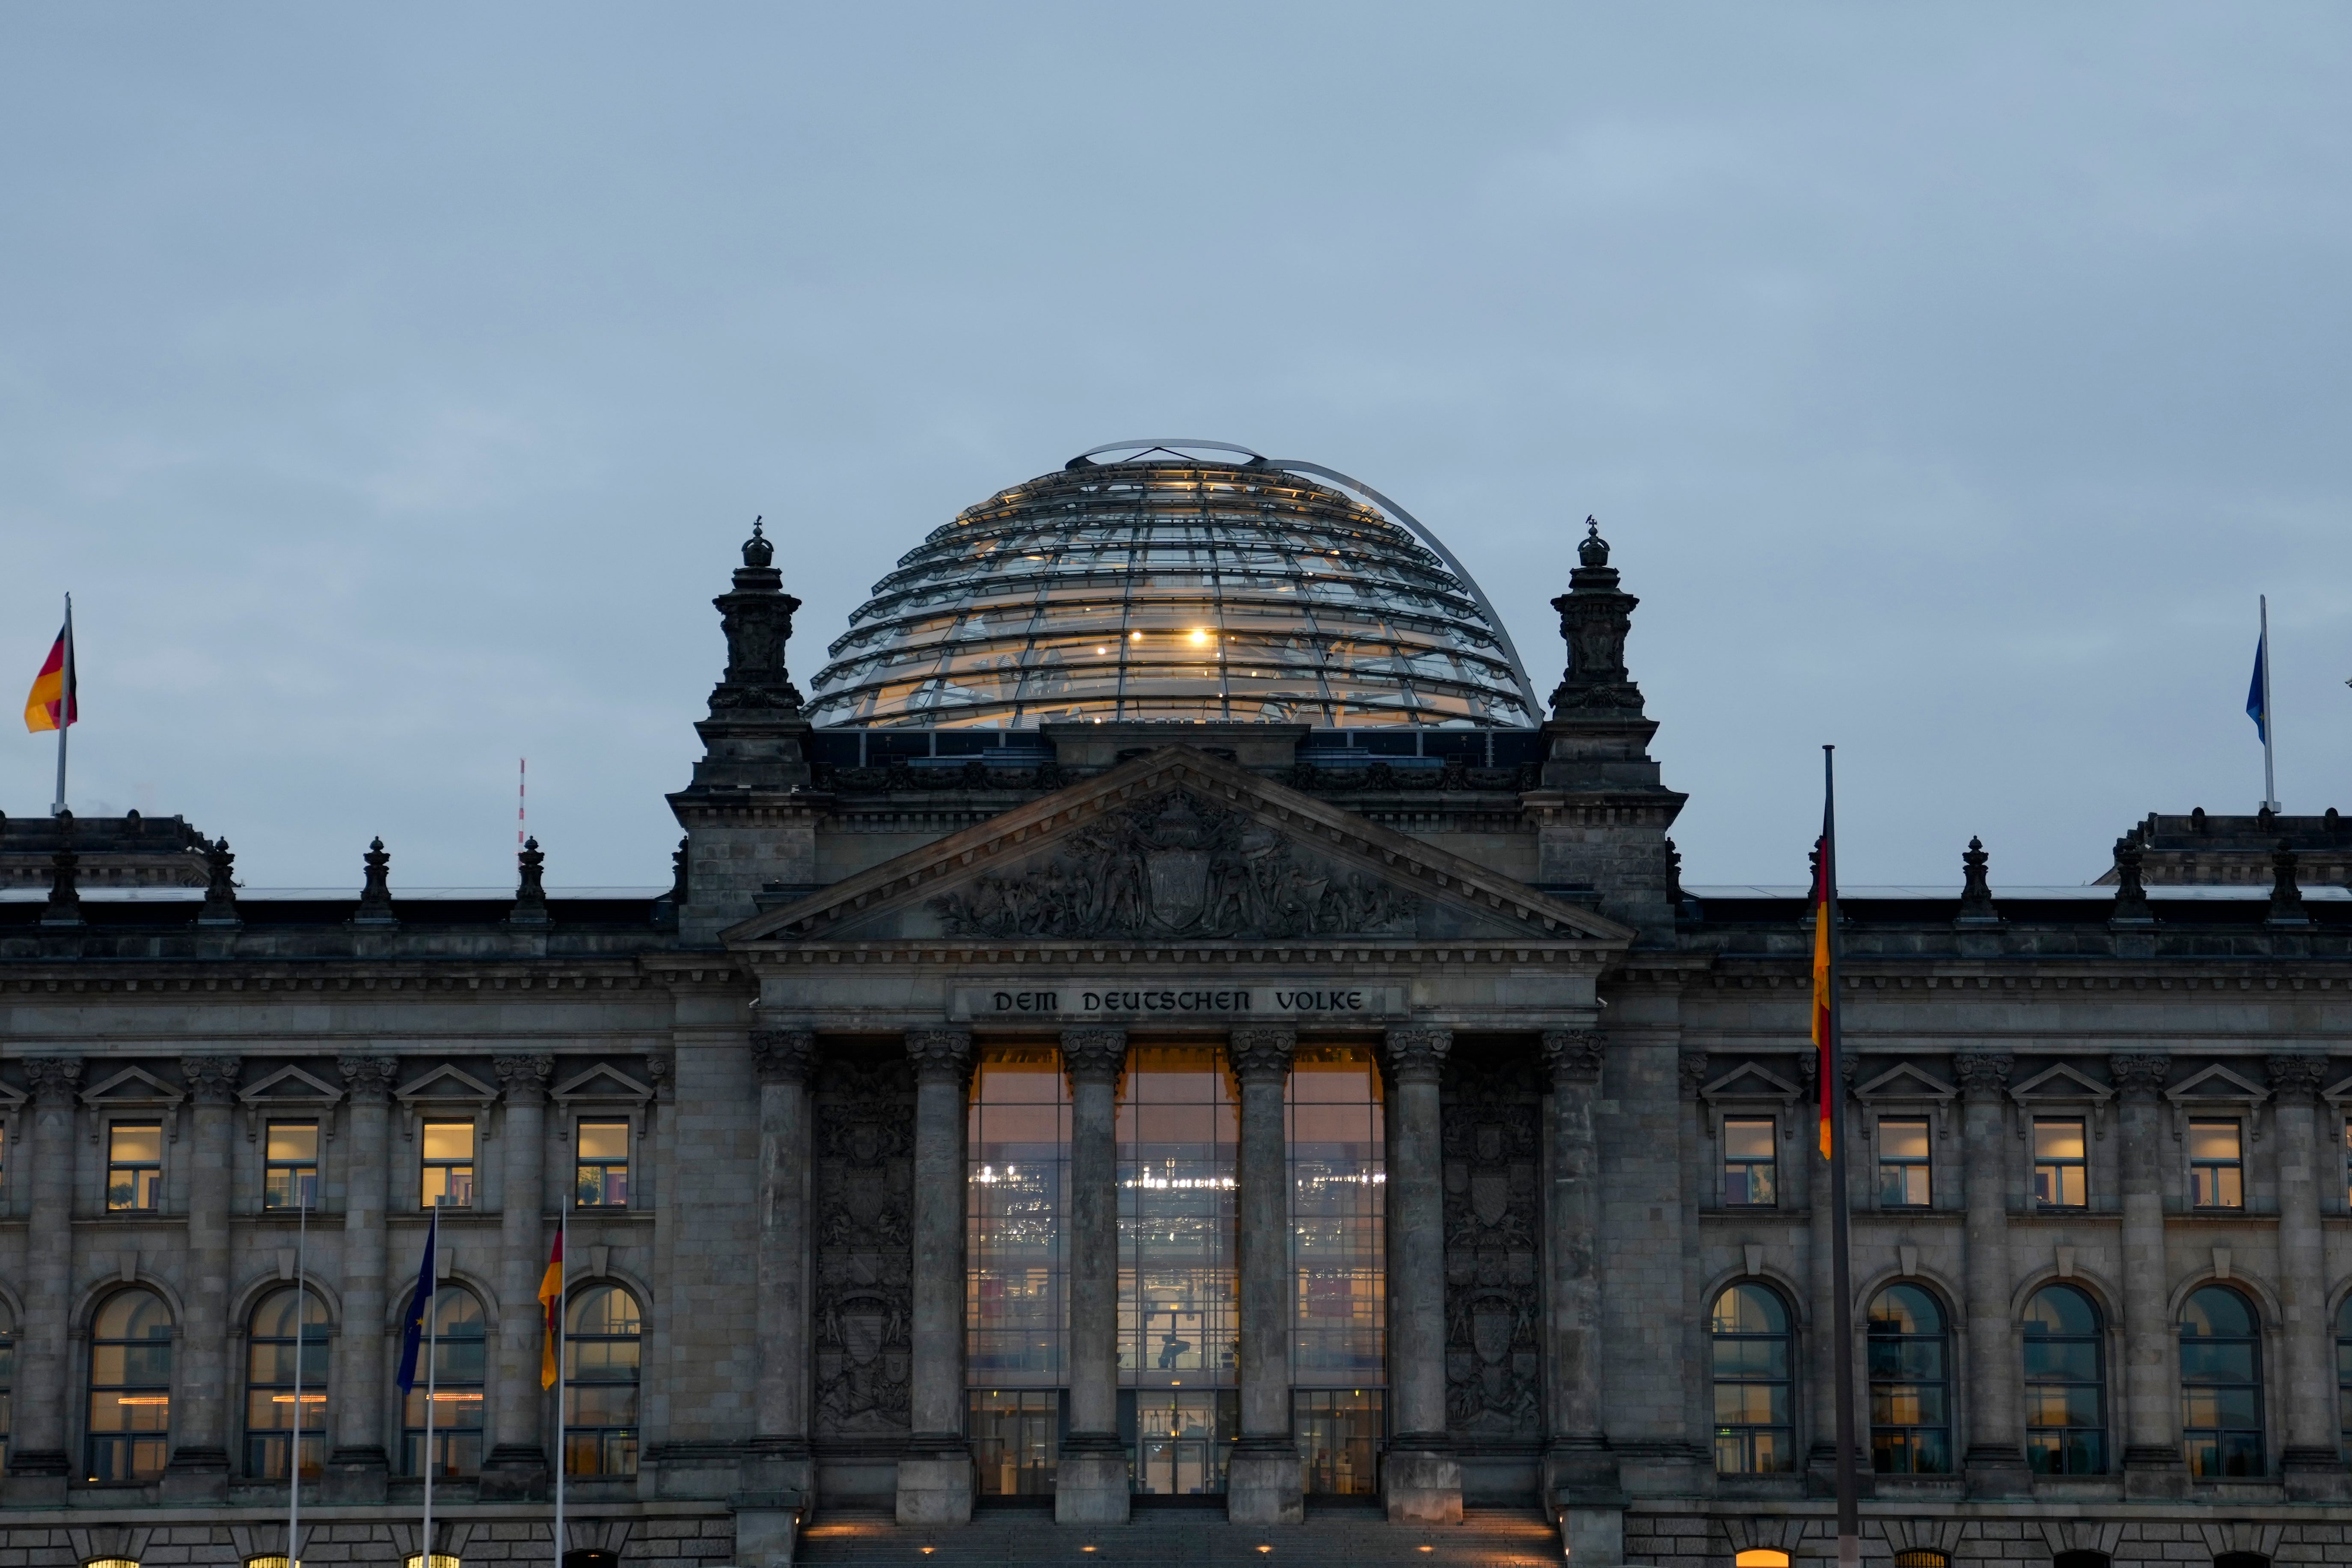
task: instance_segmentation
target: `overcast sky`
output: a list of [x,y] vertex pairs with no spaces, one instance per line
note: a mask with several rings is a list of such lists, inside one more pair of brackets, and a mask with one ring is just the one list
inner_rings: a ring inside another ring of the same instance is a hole
[[[233,841],[249,885],[357,885],[366,840],[386,838],[396,886],[511,882],[517,756],[554,884],[661,882],[721,644],[711,608],[754,513],[768,516],[802,612],[790,661],[803,687],[875,579],[957,510],[1106,440],[1216,437],[1359,474],[1444,537],[1489,590],[1546,692],[1562,662],[1552,613],[1585,515],[1598,514],[1640,607],[1632,642],[1692,882],[1799,880],[1819,812],[1819,743],[1838,742],[1847,880],[1958,882],[1959,850],[1981,833],[1999,883],[2085,881],[2144,812],[2254,809],[2263,758],[2242,710],[2261,592],[2272,598],[2281,798],[2291,812],[2352,803],[2352,9],[2337,5],[8,5],[0,29],[0,679],[28,684],[74,591],[85,693],[70,795],[79,812],[177,814]],[[53,738],[0,742],[0,809],[47,808]]]

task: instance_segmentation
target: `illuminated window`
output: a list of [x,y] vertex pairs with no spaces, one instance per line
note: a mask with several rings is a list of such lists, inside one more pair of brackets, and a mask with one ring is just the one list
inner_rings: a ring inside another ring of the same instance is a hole
[[1927,1548],[1910,1548],[1895,1552],[1892,1568],[1950,1568],[1949,1555],[1941,1550]]
[[317,1203],[319,1127],[317,1121],[273,1121],[268,1124],[265,1163],[264,1207],[270,1209],[315,1209]]
[[2210,1284],[2190,1295],[2180,1321],[2180,1365],[2183,1442],[2190,1476],[2199,1479],[2259,1478],[2266,1473],[2258,1318],[2243,1297],[2225,1287]]
[[[478,1473],[482,1458],[486,1358],[485,1319],[479,1302],[463,1287],[442,1285],[432,1305],[434,1339],[431,1459],[436,1479],[467,1479]],[[426,1460],[425,1418],[428,1388],[425,1368],[420,1364],[413,1391],[404,1400],[403,1474],[422,1476]],[[444,1559],[436,1554],[436,1568]]]
[[1780,1474],[1793,1468],[1792,1352],[1790,1313],[1779,1295],[1764,1286],[1742,1283],[1724,1291],[1717,1300],[1711,1317],[1715,1463],[1720,1475]]
[[1044,1046],[983,1047],[976,1068],[968,1116],[967,1290],[969,1414],[979,1490],[988,1496],[1049,1495],[1057,1468],[1067,1309],[1066,1244],[1063,1230],[1071,1115],[1067,1080],[1058,1049]]
[[1867,1341],[1873,1469],[1885,1474],[1947,1474],[1951,1468],[1948,1405],[1948,1352],[1944,1313],[1934,1297],[1918,1286],[1901,1283],[1884,1289],[1871,1304]]
[[173,1351],[171,1314],[161,1299],[145,1289],[128,1289],[110,1297],[100,1309],[92,1326],[87,1439],[87,1479],[100,1482],[149,1481],[161,1476],[168,1455]]
[[1788,1552],[1780,1549],[1759,1548],[1747,1548],[1738,1552],[1735,1558],[1736,1568],[1790,1568],[1790,1558]]
[[[295,1289],[289,1287],[269,1293],[256,1309],[249,1322],[246,1462],[248,1476],[283,1481],[297,1426]],[[306,1307],[300,1337],[299,1422],[302,1477],[310,1480],[320,1476],[327,1447],[327,1402],[331,1342],[328,1313],[315,1294],[305,1292]]]
[[1879,1162],[1879,1202],[1883,1208],[1931,1206],[1931,1185],[1929,1123],[1925,1120],[1882,1120],[1878,1125]]
[[1060,1390],[1009,1388],[969,1391],[969,1421],[979,1491],[989,1496],[1051,1495],[1056,1473],[1063,1397]]
[[2191,1121],[2189,1134],[2192,1207],[2202,1209],[2236,1209],[2243,1207],[2242,1142],[2239,1123],[2234,1121]]
[[2023,1365],[2026,1399],[2027,1459],[2034,1473],[2049,1475],[2096,1475],[2105,1473],[2104,1340],[2099,1312],[2086,1294],[2072,1286],[2052,1285],[2038,1291],[2027,1307],[2023,1327]]
[[426,1121],[423,1128],[422,1184],[420,1205],[427,1210],[436,1206],[470,1207],[474,1200],[476,1125],[470,1121]]
[[160,1207],[162,1179],[162,1128],[160,1122],[115,1122],[109,1127],[109,1149],[107,1205],[110,1211],[152,1210]]
[[[430,1568],[461,1568],[460,1559],[457,1555],[436,1552],[432,1555]],[[404,1568],[425,1568],[425,1560],[422,1554],[410,1554],[404,1560]]]
[[626,1208],[628,1201],[630,1143],[630,1124],[625,1121],[581,1122],[576,1126],[577,1153],[574,1192],[576,1206]]
[[574,1292],[567,1321],[566,1473],[578,1476],[635,1476],[637,1472],[639,1443],[638,1411],[642,1324],[638,1304],[628,1291],[614,1286],[594,1286]]
[[1774,1205],[1777,1202],[1776,1121],[1766,1119],[1727,1119],[1723,1124],[1723,1202],[1726,1206]]
[[1299,1047],[1286,1088],[1286,1130],[1290,1191],[1294,1298],[1292,1361],[1295,1430],[1306,1466],[1307,1490],[1318,1494],[1370,1495],[1378,1490],[1376,1457],[1383,1432],[1385,1363],[1385,1123],[1379,1068],[1367,1047]]
[[89,1561],[83,1568],[142,1568],[138,1561],[125,1558],[97,1558]]
[[2087,1205],[2087,1162],[2084,1122],[2080,1119],[2034,1120],[2032,1126],[2034,1163],[2033,1188],[2035,1205],[2042,1208],[2080,1208]]

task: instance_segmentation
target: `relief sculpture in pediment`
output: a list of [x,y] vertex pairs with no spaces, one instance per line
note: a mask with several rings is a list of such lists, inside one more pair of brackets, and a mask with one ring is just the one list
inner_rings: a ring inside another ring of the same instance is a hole
[[1010,877],[984,876],[970,888],[929,901],[950,934],[961,936],[1272,938],[1320,934],[1387,934],[1410,931],[1418,906],[1415,895],[1297,853],[1288,838],[1242,813],[1216,807],[1181,792],[1113,814],[1071,835],[1047,864]]

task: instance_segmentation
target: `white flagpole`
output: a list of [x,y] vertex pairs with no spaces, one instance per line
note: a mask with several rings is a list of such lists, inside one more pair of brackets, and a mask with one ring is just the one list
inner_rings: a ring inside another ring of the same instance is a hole
[[289,1522],[286,1554],[287,1568],[298,1568],[300,1468],[300,1447],[303,1426],[303,1373],[304,1325],[307,1315],[307,1210],[310,1194],[307,1186],[299,1187],[295,1363],[293,1389],[293,1433],[289,1466]]
[[2281,806],[2275,796],[2273,742],[2275,721],[2271,691],[2271,666],[2267,644],[2267,595],[2260,596],[2263,722],[2263,732],[2264,746],[2265,777],[2264,804],[2271,812],[2277,813]]
[[67,787],[68,734],[75,707],[75,672],[71,597],[68,592],[65,596],[65,616],[63,635],[62,688],[58,713],[58,740],[56,788],[52,812],[53,816],[62,816],[66,810]]
[[568,1302],[569,1258],[568,1253],[568,1215],[574,1194],[566,1194],[559,1218],[559,1294],[554,1315],[557,1419],[556,1472],[554,1489],[553,1568],[562,1568],[565,1552],[564,1526],[565,1474],[568,1468],[568,1426],[566,1417],[566,1369],[563,1335]]
[[439,1261],[437,1247],[437,1226],[440,1198],[436,1196],[432,1215],[428,1246],[433,1257],[433,1277],[428,1282],[425,1314],[427,1375],[427,1394],[423,1445],[424,1489],[423,1494],[423,1531],[417,1568],[434,1568],[432,1545],[433,1443],[437,1354],[436,1338],[437,1325],[434,1308],[437,1301]]

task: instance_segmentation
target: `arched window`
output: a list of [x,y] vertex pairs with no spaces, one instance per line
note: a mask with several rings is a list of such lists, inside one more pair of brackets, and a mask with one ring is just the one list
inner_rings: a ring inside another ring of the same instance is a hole
[[[289,1287],[272,1291],[257,1306],[249,1321],[246,1461],[249,1477],[285,1480],[297,1423],[295,1288]],[[300,1334],[299,1419],[302,1477],[308,1480],[320,1476],[327,1447],[327,1408],[330,1344],[328,1313],[315,1293],[304,1291],[305,1308]]]
[[570,1306],[567,1326],[566,1473],[578,1476],[634,1476],[637,1471],[641,1315],[632,1294],[617,1287],[598,1284],[577,1292]]
[[1736,1568],[1790,1568],[1790,1556],[1785,1550],[1768,1548],[1747,1548],[1738,1551],[1735,1559]]
[[[436,1478],[457,1479],[478,1475],[482,1458],[486,1352],[484,1314],[478,1300],[461,1286],[441,1286],[432,1306],[435,1351],[432,1373],[433,1411],[430,1461]],[[425,1417],[428,1384],[421,1364],[413,1390],[404,1402],[404,1474],[422,1475],[426,1463]]]
[[1781,1474],[1793,1467],[1791,1338],[1788,1308],[1776,1292],[1759,1284],[1738,1284],[1717,1297],[1711,1317],[1716,1465],[1720,1475]]
[[2105,1473],[2104,1343],[2100,1316],[2088,1296],[2072,1286],[2051,1285],[2034,1294],[2024,1316],[2023,1366],[2026,1394],[2027,1458],[2033,1472],[2047,1475],[2096,1475]]
[[1944,1312],[1934,1297],[1920,1286],[1901,1283],[1882,1290],[1871,1304],[1868,1331],[1868,1360],[1874,1470],[1892,1474],[1942,1474],[1950,1472],[1948,1342]]
[[172,1374],[172,1317],[163,1300],[146,1289],[129,1289],[108,1299],[93,1322],[87,1435],[87,1476],[93,1481],[147,1481],[161,1476],[167,1458]]
[[2259,1321],[2250,1304],[2235,1289],[2210,1284],[2191,1294],[2180,1321],[2180,1365],[2183,1441],[2190,1475],[2201,1479],[2259,1477],[2265,1473]]

